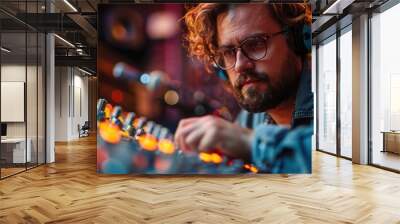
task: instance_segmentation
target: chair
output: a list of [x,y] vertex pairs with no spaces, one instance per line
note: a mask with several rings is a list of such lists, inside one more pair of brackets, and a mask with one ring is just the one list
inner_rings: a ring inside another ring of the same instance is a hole
[[81,127],[78,123],[78,128],[79,138],[84,137],[90,136],[89,135],[90,126],[89,121],[85,121],[85,122]]

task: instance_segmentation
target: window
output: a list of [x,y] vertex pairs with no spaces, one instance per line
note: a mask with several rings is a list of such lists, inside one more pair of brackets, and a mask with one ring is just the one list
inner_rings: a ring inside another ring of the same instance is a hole
[[324,151],[332,153],[336,153],[336,78],[337,74],[336,69],[336,36],[331,36],[326,42],[321,44],[318,49],[317,64],[318,62],[318,133],[318,149]]
[[381,13],[374,15],[371,19],[371,72],[371,87],[370,110],[372,151],[371,155],[373,164],[386,167],[393,169],[400,170],[400,102],[399,98],[400,94],[400,64],[398,58],[398,52],[400,52],[400,46],[398,42],[400,38],[400,32],[396,28],[400,19],[400,6],[399,4]]
[[340,154],[345,157],[352,158],[352,36],[351,25],[343,30],[340,39]]

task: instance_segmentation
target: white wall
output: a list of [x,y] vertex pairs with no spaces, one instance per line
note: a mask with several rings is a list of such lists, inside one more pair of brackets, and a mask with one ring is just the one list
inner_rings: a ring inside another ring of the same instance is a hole
[[[36,136],[36,122],[37,118],[36,111],[37,102],[36,93],[36,84],[37,80],[33,80],[30,74],[35,74],[36,78],[36,66],[27,66],[28,77],[27,98],[27,116],[28,122],[35,122],[28,124],[28,129],[32,126],[35,131]],[[1,65],[1,81],[5,81],[8,82],[13,81],[24,82],[26,83],[25,77],[26,73],[25,66],[26,65],[12,64]],[[7,137],[25,137],[25,122],[7,122]],[[5,110],[7,108],[1,108],[1,110]],[[28,138],[30,132],[28,131]],[[38,105],[39,107],[42,105]]]
[[[25,72],[26,74],[25,68],[26,70],[25,65],[22,65],[15,64],[11,65],[2,65],[1,68],[1,81],[18,81],[25,82]],[[10,122],[12,123],[7,123],[7,137],[25,137],[25,123],[23,122]],[[1,108],[1,110],[5,110],[7,108]]]
[[55,141],[68,141],[68,127],[67,123],[69,114],[68,113],[68,106],[69,108],[68,99],[69,101],[68,90],[69,83],[68,68],[66,67],[56,67],[55,70]]
[[83,74],[78,71],[78,75],[76,74],[77,70],[74,70],[74,80],[73,84],[74,88],[73,96],[74,102],[72,125],[72,136],[77,137],[78,135],[78,130],[77,128],[78,124],[83,125],[85,121],[88,121],[88,79],[86,76],[84,77],[81,75]]
[[88,121],[88,78],[81,72],[75,68],[69,67],[56,67],[56,77],[55,108],[55,123],[56,127],[55,138],[56,141],[70,141],[78,138],[78,124],[83,125],[85,121]]
[[[7,122],[7,138],[25,138],[25,134],[29,140],[28,142],[30,145],[32,158],[32,162],[36,162],[36,158],[39,158],[39,163],[44,163],[44,122],[44,92],[43,85],[44,87],[42,67],[38,67],[29,65],[25,68],[25,64],[19,64],[16,63],[12,64],[3,64],[1,67],[1,82],[13,82],[17,81],[26,83],[26,106],[24,105],[22,113],[26,113],[26,120],[23,122]],[[5,108],[1,108],[2,112],[12,113],[9,108]],[[37,152],[40,155],[37,157]],[[25,80],[26,76],[28,80]],[[1,97],[7,97],[6,95]]]

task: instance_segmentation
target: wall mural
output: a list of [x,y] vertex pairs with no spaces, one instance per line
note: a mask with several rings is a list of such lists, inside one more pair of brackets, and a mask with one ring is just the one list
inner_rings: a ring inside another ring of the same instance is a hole
[[311,12],[310,5],[301,3],[281,4],[234,4],[202,3],[195,4],[99,4],[98,28],[99,32],[98,47],[99,98],[97,106],[97,172],[104,174],[221,174],[264,173],[311,173],[311,138],[313,131],[313,96],[311,89]]

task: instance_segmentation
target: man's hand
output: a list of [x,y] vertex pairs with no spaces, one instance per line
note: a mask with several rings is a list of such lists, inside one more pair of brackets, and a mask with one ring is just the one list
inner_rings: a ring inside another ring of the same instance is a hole
[[175,134],[175,141],[182,150],[190,150],[205,151],[217,148],[223,151],[225,155],[235,158],[240,158],[246,161],[251,161],[251,141],[253,134],[252,130],[243,128],[235,124],[215,116],[207,115],[209,116],[190,118],[181,120]]

